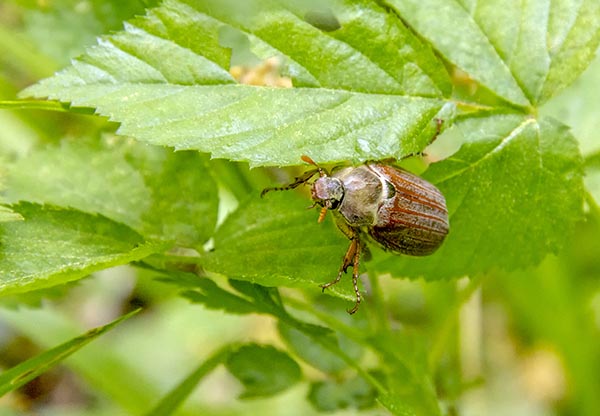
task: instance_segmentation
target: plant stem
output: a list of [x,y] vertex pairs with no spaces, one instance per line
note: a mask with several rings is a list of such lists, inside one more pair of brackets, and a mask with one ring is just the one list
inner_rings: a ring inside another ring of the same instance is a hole
[[470,278],[468,285],[459,293],[451,312],[447,317],[437,335],[433,343],[429,354],[428,361],[430,370],[432,371],[436,368],[442,354],[446,347],[448,339],[457,325],[459,311],[462,305],[472,296],[476,289],[480,286],[482,279],[481,277],[476,277],[474,278]]

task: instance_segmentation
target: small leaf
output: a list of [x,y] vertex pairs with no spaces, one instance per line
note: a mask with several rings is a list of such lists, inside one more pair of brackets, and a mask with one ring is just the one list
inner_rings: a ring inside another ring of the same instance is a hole
[[0,374],[0,397],[10,391],[17,389],[36,377],[53,367],[91,341],[113,328],[139,311],[140,310],[136,310],[104,326],[93,329],[84,334],[42,353],[35,357],[31,358]]
[[465,132],[467,142],[456,154],[444,161],[432,165],[424,177],[438,186],[446,197],[450,219],[450,233],[441,248],[431,256],[421,258],[402,256],[389,256],[380,262],[369,265],[370,270],[385,271],[401,276],[425,276],[428,280],[478,274],[496,267],[511,269],[529,266],[538,262],[548,253],[557,251],[567,242],[576,222],[581,218],[583,205],[582,182],[582,162],[575,140],[565,126],[551,119],[536,120],[516,115],[496,115],[483,118],[468,119],[456,127]]
[[297,363],[293,360],[284,352],[278,350],[271,346],[262,346],[255,344],[250,344],[241,347],[237,350],[231,353],[226,363],[227,368],[244,386],[246,390],[240,395],[240,398],[248,398],[260,396],[270,396],[280,392],[290,387],[298,382],[301,377],[301,370]]
[[354,377],[341,382],[331,381],[327,381],[312,383],[308,395],[308,399],[313,406],[318,410],[324,412],[332,412],[337,410],[350,409],[354,409],[358,410],[370,408],[375,405],[375,399],[378,392],[361,377]]
[[2,294],[26,292],[56,285],[81,278],[95,271],[137,260],[165,249],[164,245],[144,241],[142,237],[129,228],[100,216],[94,216],[77,211],[23,203],[10,207],[25,218],[25,221],[0,223],[0,290]]

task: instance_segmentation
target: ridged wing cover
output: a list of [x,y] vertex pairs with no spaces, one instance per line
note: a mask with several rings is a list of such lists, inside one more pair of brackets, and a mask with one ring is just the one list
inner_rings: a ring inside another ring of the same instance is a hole
[[366,166],[387,183],[388,194],[381,200],[381,204],[378,210],[377,223],[368,229],[370,236],[385,248],[400,253],[416,256],[423,256],[431,254],[439,248],[449,231],[448,215],[445,198],[437,188],[423,179],[404,170],[387,165],[379,164],[370,164]]

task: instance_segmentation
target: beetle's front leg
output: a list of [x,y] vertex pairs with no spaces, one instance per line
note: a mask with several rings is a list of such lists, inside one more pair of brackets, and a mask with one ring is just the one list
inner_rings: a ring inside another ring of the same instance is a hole
[[267,193],[273,191],[277,191],[290,190],[295,188],[301,185],[306,183],[316,174],[320,172],[318,169],[312,169],[299,176],[295,178],[294,182],[284,186],[278,187],[274,187],[266,188],[260,193],[261,198]]

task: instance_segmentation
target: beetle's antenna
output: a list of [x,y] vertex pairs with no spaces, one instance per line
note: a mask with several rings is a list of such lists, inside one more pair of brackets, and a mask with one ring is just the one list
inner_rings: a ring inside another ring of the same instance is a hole
[[307,183],[318,171],[320,177],[329,176],[326,170],[322,168],[308,156],[302,154],[301,158],[303,161],[314,166],[317,169],[312,169],[306,172],[302,175],[295,178],[294,182],[288,185],[280,187],[274,187],[266,188],[260,193],[261,198],[267,193],[271,191],[280,191],[293,189],[301,185]]
[[321,173],[320,169],[311,169],[300,176],[295,178],[294,182],[285,186],[279,187],[272,187],[263,189],[261,193],[261,198],[267,193],[271,191],[280,191],[293,189],[301,185],[306,183],[317,173]]
[[322,168],[308,156],[306,155],[302,155],[301,158],[304,162],[308,163],[316,167],[319,173],[320,177],[322,177],[327,176],[327,172]]

